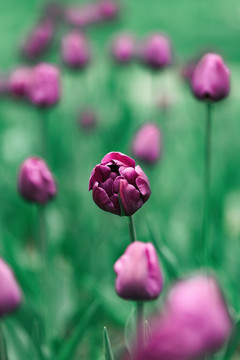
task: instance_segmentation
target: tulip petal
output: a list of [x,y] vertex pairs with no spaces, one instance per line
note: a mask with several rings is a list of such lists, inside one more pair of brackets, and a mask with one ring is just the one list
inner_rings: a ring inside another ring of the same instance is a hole
[[97,186],[99,185],[95,184],[93,188],[93,190],[92,194],[94,202],[103,210],[106,211],[113,213],[115,213],[115,209],[113,204],[109,198],[105,190]]
[[130,216],[134,214],[143,204],[143,200],[141,199],[141,195],[139,191],[132,185],[128,184],[127,180],[120,180],[120,189],[119,191],[121,202],[122,207],[124,212],[126,216]]
[[99,164],[97,165],[96,165],[92,172],[90,176],[89,185],[89,190],[92,190],[95,183],[96,182],[100,183],[106,180],[110,174],[111,172],[110,168],[108,166],[104,166],[100,164]]
[[119,171],[120,175],[122,175],[128,182],[129,183],[133,185],[135,184],[135,181],[138,175],[135,170],[134,168],[130,167],[119,167]]
[[117,163],[117,161],[123,162],[122,163],[126,166],[133,167],[134,169],[135,165],[135,161],[131,158],[124,154],[119,152],[111,152],[107,154],[106,154],[103,159],[102,158],[101,164],[105,165],[106,164],[109,162],[114,161]]
[[136,184],[143,198],[144,203],[146,201],[147,201],[151,194],[151,190],[149,184],[149,182],[144,178],[140,176],[136,179]]

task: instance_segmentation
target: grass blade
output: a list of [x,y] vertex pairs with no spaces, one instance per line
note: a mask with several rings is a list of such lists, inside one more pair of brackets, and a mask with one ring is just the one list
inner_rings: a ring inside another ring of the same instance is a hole
[[103,332],[104,348],[105,356],[105,360],[114,360],[114,358],[111,346],[110,340],[108,334],[107,329],[108,328],[104,327]]

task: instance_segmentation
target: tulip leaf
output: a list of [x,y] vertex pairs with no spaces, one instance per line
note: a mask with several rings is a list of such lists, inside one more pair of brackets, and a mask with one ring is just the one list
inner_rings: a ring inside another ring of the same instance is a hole
[[71,358],[80,342],[82,338],[88,324],[91,318],[92,318],[99,306],[99,302],[98,301],[94,301],[88,308],[84,313],[79,320],[78,324],[77,324],[69,338],[64,342],[60,349],[55,358],[55,360],[68,360]]
[[149,323],[146,319],[144,322],[144,337],[145,343],[147,346],[151,338],[151,330],[149,324]]
[[240,342],[240,315],[238,315],[237,319],[234,326],[230,337],[226,347],[225,353],[223,359],[226,360],[230,360],[235,352]]
[[0,360],[8,360],[7,349],[5,338],[2,328],[0,328]]
[[105,356],[105,360],[114,360],[114,358],[111,346],[110,340],[108,334],[107,329],[105,326],[103,330],[104,347]]
[[136,312],[134,307],[133,306],[128,317],[126,321],[124,332],[125,344],[130,354],[132,353],[132,348],[133,342],[135,338],[136,334]]

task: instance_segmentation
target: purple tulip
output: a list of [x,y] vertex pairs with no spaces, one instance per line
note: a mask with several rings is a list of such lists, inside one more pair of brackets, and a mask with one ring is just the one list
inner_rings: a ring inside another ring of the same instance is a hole
[[32,103],[38,106],[42,107],[46,107],[51,106],[57,103],[59,99],[60,95],[60,77],[58,68],[50,64],[45,63],[41,63],[33,68],[32,75],[32,79],[30,88],[29,93],[29,98]]
[[125,216],[132,216],[148,199],[151,195],[151,191],[149,181],[147,177],[140,167],[135,165],[135,161],[131,158],[119,152],[111,152],[105,155],[100,164],[96,165],[91,174],[89,182],[89,190],[93,190],[92,196],[95,203],[103,210],[114,214],[121,215],[121,207]]
[[151,325],[151,339],[146,347],[141,347],[137,349],[137,354],[134,360],[156,360],[154,359],[163,360],[185,360],[202,359],[205,354],[210,354],[215,352],[221,348],[229,337],[232,329],[232,322],[225,302],[218,285],[214,278],[209,276],[200,275],[178,282],[172,289],[169,294],[166,305],[162,312],[162,316],[154,319]]
[[230,89],[230,71],[224,63],[222,58],[218,55],[213,53],[209,53],[204,55],[196,67],[192,77],[192,90],[195,96],[199,99],[205,101],[213,101],[213,102],[221,100],[227,97],[229,93]]
[[48,19],[43,21],[34,29],[32,31],[28,36],[23,45],[22,48],[23,53],[25,57],[31,60],[34,59],[38,58],[40,56],[46,51],[50,44],[52,40],[53,36],[53,30],[54,30],[52,21]]
[[140,59],[148,66],[155,70],[161,69],[171,64],[172,60],[172,53],[171,46],[169,40],[165,35],[158,33],[156,33],[146,39],[145,43],[140,47]]
[[79,68],[84,67],[89,63],[90,59],[90,51],[88,43],[86,37],[82,34],[76,31],[74,31],[63,38],[62,43],[62,57],[65,63],[69,66],[75,68]]
[[153,300],[157,298],[162,290],[163,284],[163,278],[154,246],[150,243],[146,243],[135,241],[128,246],[124,254],[118,259],[114,265],[114,269],[117,276],[116,281],[116,291],[119,296],[126,300],[141,301]]
[[80,126],[85,129],[89,130],[93,129],[96,125],[97,120],[96,115],[93,111],[89,110],[85,110],[80,114],[79,121]]
[[129,35],[125,34],[121,35],[120,35],[113,41],[112,48],[112,53],[113,57],[117,62],[122,63],[126,63],[132,60],[135,54],[135,41],[133,37]]
[[12,312],[20,305],[22,298],[21,292],[13,273],[9,266],[0,258],[0,290],[1,288],[0,295],[0,317]]
[[147,163],[151,164],[157,161],[161,155],[162,145],[161,133],[157,125],[153,123],[147,123],[140,128],[136,134],[133,142],[132,149],[134,156],[143,161]]
[[104,20],[108,20],[113,19],[117,17],[119,13],[119,7],[118,3],[112,0],[101,0],[99,3],[99,10],[103,21]]
[[23,98],[27,96],[28,95],[32,79],[32,72],[31,68],[27,67],[19,67],[11,73],[10,77],[9,82],[10,93],[14,96],[21,98]]
[[34,202],[40,204],[44,204],[56,195],[56,186],[54,178],[46,164],[43,159],[35,157],[30,157],[24,161],[20,168],[18,179],[18,189],[23,198],[31,202]]

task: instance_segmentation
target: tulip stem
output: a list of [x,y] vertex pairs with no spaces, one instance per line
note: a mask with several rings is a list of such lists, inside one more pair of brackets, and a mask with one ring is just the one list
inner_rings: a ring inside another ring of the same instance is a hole
[[137,341],[139,345],[142,341],[144,332],[144,303],[142,302],[138,302],[136,303],[137,305]]
[[133,216],[129,216],[129,230],[130,238],[131,242],[133,242],[137,240],[136,236],[136,232],[134,223]]
[[39,110],[40,114],[40,120],[39,118],[40,126],[40,131],[39,129],[40,135],[40,143],[41,141],[40,148],[40,152],[42,157],[46,159],[47,153],[47,122],[46,109],[41,109]]
[[203,248],[205,252],[204,257],[205,255],[205,265],[208,265],[211,248],[209,241],[209,234],[210,212],[210,186],[211,164],[211,118],[212,120],[211,111],[211,103],[207,103],[207,107],[205,129],[205,150],[204,173],[204,206],[203,225],[202,229],[203,239]]

